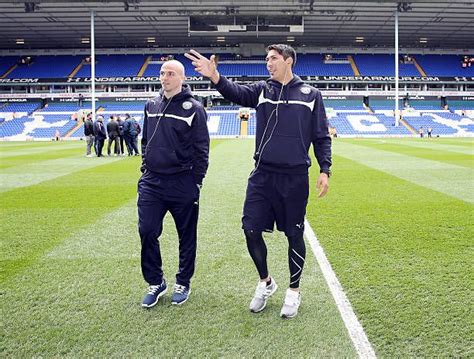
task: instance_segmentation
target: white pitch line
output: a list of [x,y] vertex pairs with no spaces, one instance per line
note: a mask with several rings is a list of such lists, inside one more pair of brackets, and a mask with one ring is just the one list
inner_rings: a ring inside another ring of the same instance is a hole
[[304,235],[309,243],[331,292],[351,339],[360,358],[376,358],[375,353],[366,335],[362,326],[358,320],[349,301],[326,256],[324,251],[317,238],[308,221],[305,218],[305,226]]

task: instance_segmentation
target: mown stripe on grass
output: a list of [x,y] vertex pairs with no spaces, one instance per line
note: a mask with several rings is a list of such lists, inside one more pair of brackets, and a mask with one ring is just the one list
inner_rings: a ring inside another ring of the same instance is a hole
[[67,150],[71,149],[78,148],[78,143],[73,142],[69,142],[61,145],[55,143],[42,146],[38,147],[37,146],[31,147],[24,147],[17,149],[12,150],[4,148],[4,144],[2,144],[2,151],[0,151],[0,161],[6,158],[21,156],[35,155],[61,150]]
[[123,157],[102,158],[88,158],[74,156],[69,157],[43,161],[7,168],[0,173],[0,192],[10,191],[17,188],[31,186],[46,181],[50,180],[76,172],[112,163],[123,159]]
[[[390,140],[386,141],[382,140],[364,140],[358,139],[354,141],[355,144],[373,148],[379,150],[394,152],[403,155],[450,164],[468,168],[474,169],[474,156],[470,154],[455,152],[437,150],[433,148],[429,148],[405,146],[401,144],[394,143]],[[461,146],[452,146],[456,148]]]
[[[7,278],[11,277],[16,273],[29,266],[80,227],[92,224],[103,214],[120,206],[131,199],[136,197],[136,179],[138,175],[138,161],[114,161],[102,166],[86,169],[32,186],[14,189],[0,194],[2,206],[0,210],[2,218],[0,225],[2,236],[0,252],[2,261],[1,278]],[[131,172],[133,166],[136,173]]]
[[393,144],[419,148],[429,149],[442,152],[451,152],[465,154],[470,155],[474,155],[474,141],[468,146],[462,146],[450,144],[438,141],[437,139],[424,141],[419,141],[396,139],[390,139],[390,141],[378,140],[381,142],[385,142]]
[[470,203],[474,202],[474,170],[467,168],[450,164],[403,155],[397,153],[380,150],[374,148],[338,141],[333,147],[334,153],[380,171],[384,172],[422,186]]
[[97,218],[94,222],[87,225],[74,232],[46,255],[50,258],[57,258],[70,260],[75,259],[98,259],[103,258],[112,259],[116,258],[129,259],[139,257],[139,245],[140,241],[137,229],[137,210],[136,199],[127,202],[123,205]]
[[56,150],[52,151],[44,152],[36,154],[23,155],[12,157],[5,158],[0,160],[0,169],[2,173],[5,169],[10,168],[28,165],[36,163],[43,161],[48,161],[63,158],[70,157],[74,157],[78,156],[78,151],[76,148],[66,149],[57,148]]

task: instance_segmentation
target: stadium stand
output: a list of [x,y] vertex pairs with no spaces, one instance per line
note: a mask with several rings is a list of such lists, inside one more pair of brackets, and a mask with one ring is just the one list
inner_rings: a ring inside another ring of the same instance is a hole
[[354,110],[363,110],[364,108],[362,100],[334,99],[325,99],[327,100],[323,100],[325,107],[328,108]]
[[[324,101],[331,126],[335,128],[339,136],[413,136],[420,127],[433,128],[433,135],[447,136],[472,135],[474,101],[447,98],[449,109],[442,109],[440,99],[409,99],[409,107],[404,109],[402,98],[398,104],[404,119],[399,127],[394,126],[394,100],[370,97],[370,109],[364,106],[362,99],[348,98],[328,95]],[[0,103],[0,139],[17,139],[23,137],[42,139],[52,138],[57,129],[63,137],[79,138],[83,136],[83,127],[73,119],[80,109],[90,109],[92,103],[87,99],[80,108],[77,100],[61,101],[51,101],[42,108],[41,101]],[[353,76],[357,72],[364,76],[394,76],[393,56],[389,55],[309,54],[302,54],[298,56],[295,72],[302,76]],[[0,72],[11,70],[7,78],[43,78],[90,77],[90,64],[85,63],[83,56],[59,56],[32,56],[30,65],[13,66],[19,62],[20,57],[8,56],[0,57]],[[143,76],[157,76],[163,58],[169,55],[97,55],[96,77],[135,76],[143,71]],[[400,63],[400,76],[420,76],[420,70],[430,76],[473,76],[474,68],[461,69],[459,56],[443,55],[416,55],[407,63]],[[210,134],[214,137],[235,137],[241,135],[241,129],[237,106],[225,104],[208,108]],[[239,75],[268,77],[264,56],[243,57],[232,54],[222,54],[219,59],[219,69],[222,74],[230,77]],[[96,110],[108,121],[110,115],[124,116],[128,112],[143,124],[143,111],[146,100],[130,100],[121,101],[113,99],[101,99],[96,102]],[[190,62],[181,54],[173,57],[183,62],[188,76],[198,76]],[[247,125],[248,135],[255,135],[255,115],[253,109]]]
[[474,67],[462,68],[460,64],[460,56],[454,55],[417,55],[416,58],[418,62],[422,67],[425,71],[428,76],[474,76]]
[[105,101],[98,101],[98,107],[103,108],[101,109],[107,113],[112,112],[122,113],[126,113],[130,111],[140,111],[140,113],[143,113],[144,108],[146,101],[129,101],[125,102]]
[[[77,102],[51,102],[47,104],[46,104],[44,108],[38,110],[35,112],[65,112],[69,113],[73,112],[77,112],[80,108]],[[90,102],[85,104],[86,105],[82,108],[91,108],[91,104]]]
[[[96,77],[136,76],[137,75],[147,56],[141,55],[98,55],[96,58]],[[91,77],[91,68],[90,64],[84,64],[74,77]]]
[[[373,99],[371,100],[370,101],[370,108],[373,110],[394,110],[394,100],[385,100]],[[401,99],[399,102],[399,110],[403,109],[403,102]]]
[[438,110],[442,109],[441,104],[439,100],[410,100],[409,103],[410,107],[411,107],[417,110]]
[[11,67],[18,63],[19,59],[19,57],[15,56],[3,56],[5,57],[0,57],[0,77],[4,75]]
[[[362,102],[357,100],[325,100],[330,126],[336,128],[338,136],[413,136],[412,132],[402,125],[395,127],[393,123],[393,101],[385,100],[371,101],[373,114],[363,108]],[[61,136],[64,136],[78,124],[73,118],[77,108],[76,103],[51,103],[48,107],[36,111],[31,115],[27,115],[27,110],[39,105],[31,103],[16,103],[7,105],[23,111],[24,116],[6,121],[0,124],[0,138],[7,139],[14,139],[21,135],[42,139],[48,139],[53,137],[56,130],[60,131]],[[473,132],[474,120],[460,113],[442,109],[433,102],[420,100],[412,107],[403,111],[406,123],[416,131],[421,127],[425,128],[432,127],[434,135],[451,136],[468,135]],[[238,117],[239,107],[226,105],[212,107],[208,112],[208,127],[212,137],[236,137],[240,135],[240,121]],[[114,102],[109,100],[98,102],[99,113],[108,121],[110,115],[124,116],[125,113],[129,113],[138,120],[143,128],[143,113],[144,101],[126,102]],[[248,135],[255,136],[255,112],[253,109],[248,124]],[[84,135],[82,124],[68,137],[75,138],[80,138]],[[3,107],[0,111],[0,119],[10,112],[6,112]],[[460,105],[466,105],[465,101]]]
[[329,119],[330,126],[336,128],[338,135],[359,136],[390,136],[411,135],[411,132],[403,126],[395,127],[393,117],[385,113],[370,114],[366,112],[360,111],[345,111],[338,111],[335,116]]
[[[31,65],[20,65],[9,74],[8,78],[67,78],[77,66],[82,63],[74,77],[91,77],[91,71],[90,64],[84,63],[84,57],[68,55],[46,56],[33,56]],[[96,60],[96,77],[119,77],[137,76],[148,56],[142,55],[97,55]],[[323,54],[299,54],[295,68],[295,73],[304,76],[355,76],[354,71],[349,62],[325,63]],[[455,55],[417,55],[413,57],[428,76],[474,76],[474,67],[464,68],[460,67],[460,57]],[[224,54],[219,57],[219,71],[226,76],[267,76],[267,72],[264,58],[260,56],[236,59],[234,55]],[[351,55],[357,68],[362,76],[394,76],[395,70],[393,55],[385,54],[357,54]],[[401,63],[399,65],[399,76],[418,76],[422,75],[414,63]],[[158,76],[162,55],[152,55],[153,63],[146,66],[143,76]],[[0,76],[20,59],[17,57],[6,56],[0,58]],[[187,76],[200,76],[194,69],[191,63],[182,54],[173,57],[184,64]],[[346,53],[333,56],[340,58],[349,57]]]
[[353,76],[354,73],[349,63],[324,63],[324,59],[322,54],[306,54],[297,56],[297,62],[295,68],[295,73],[305,76],[310,76],[314,75],[319,76],[325,75],[330,76]]
[[13,138],[18,135],[22,134],[25,129],[25,123],[33,120],[27,116],[23,116],[23,117],[12,119],[14,120],[5,121],[0,124],[0,138]]
[[449,108],[453,110],[474,110],[474,101],[453,100],[452,100],[449,100],[448,103]]
[[11,102],[13,103],[8,103],[6,106],[1,109],[1,112],[5,112],[22,113],[30,114],[41,106],[41,103],[37,102]]
[[62,55],[55,56],[38,56],[32,57],[32,63],[28,65],[20,65],[11,72],[7,77],[11,79],[15,78],[19,79],[30,78],[66,78],[82,60],[82,56]]
[[[353,55],[356,64],[362,76],[395,76],[395,67],[394,60],[393,56],[389,55],[376,54],[364,55]],[[416,68],[413,64],[407,64],[399,63],[399,76],[421,76],[420,72]]]

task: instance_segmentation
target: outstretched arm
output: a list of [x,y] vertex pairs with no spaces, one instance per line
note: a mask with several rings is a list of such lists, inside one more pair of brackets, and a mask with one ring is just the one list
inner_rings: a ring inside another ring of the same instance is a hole
[[217,65],[213,54],[209,59],[194,50],[190,50],[190,52],[185,54],[186,57],[192,61],[193,66],[195,66],[195,70],[204,76],[208,77],[215,86],[218,92],[226,99],[242,106],[255,108],[258,103],[258,97],[262,90],[263,84],[261,83],[257,83],[249,85],[241,85],[233,82],[225,78],[225,76],[221,76],[217,70]]

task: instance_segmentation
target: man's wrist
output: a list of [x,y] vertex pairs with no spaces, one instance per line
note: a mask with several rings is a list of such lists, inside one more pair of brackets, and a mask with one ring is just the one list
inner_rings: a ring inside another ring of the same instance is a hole
[[329,177],[327,178],[331,177],[332,173],[329,169],[322,169],[321,168],[320,173],[324,173]]
[[218,83],[220,79],[220,75],[218,71],[216,70],[214,74],[210,77],[211,82],[215,85],[217,85],[217,83]]

